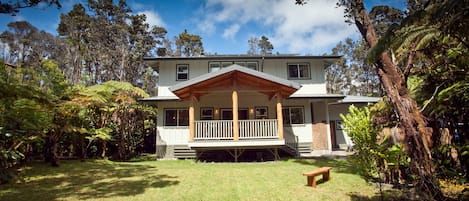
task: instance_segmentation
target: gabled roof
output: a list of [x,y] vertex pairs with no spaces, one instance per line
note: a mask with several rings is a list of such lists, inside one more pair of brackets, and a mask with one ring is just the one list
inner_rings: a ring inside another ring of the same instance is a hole
[[382,99],[382,97],[376,97],[358,96],[350,96],[348,95],[343,99],[337,102],[340,103],[375,103]]
[[267,55],[254,55],[240,54],[238,55],[209,55],[189,57],[182,56],[166,57],[146,57],[142,58],[146,61],[157,60],[228,60],[251,59],[319,59],[335,61],[341,58],[343,56],[319,56],[307,55],[287,54],[283,54],[275,55],[277,54]]
[[225,91],[234,89],[241,90],[254,90],[266,94],[271,97],[275,95],[278,91],[282,97],[288,97],[300,88],[302,88],[300,84],[271,75],[234,64],[230,66],[217,71],[206,74],[175,85],[169,88],[172,92],[182,100],[187,99],[191,96],[191,94],[197,97],[214,91]]
[[339,94],[294,94],[289,97],[290,98],[298,98],[315,99],[331,99],[340,100],[347,96]]

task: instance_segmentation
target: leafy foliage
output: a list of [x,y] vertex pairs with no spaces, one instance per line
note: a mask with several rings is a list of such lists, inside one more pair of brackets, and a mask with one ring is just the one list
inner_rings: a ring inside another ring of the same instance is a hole
[[54,5],[56,5],[59,10],[61,7],[59,0],[17,0],[16,3],[9,1],[7,3],[3,2],[0,2],[0,13],[3,14],[10,14],[14,15],[19,12],[19,9],[37,6],[41,3],[45,3],[49,6]]
[[265,55],[272,54],[272,51],[274,48],[270,41],[268,37],[263,35],[261,38],[254,36],[249,39],[248,38],[248,43],[249,49],[247,52],[247,54],[252,55]]
[[176,49],[176,56],[187,56],[185,57],[194,56],[199,56],[204,54],[204,50],[203,46],[202,39],[199,35],[191,34],[186,30],[183,31],[183,32],[178,35],[175,39]]
[[354,144],[353,148],[355,152],[351,158],[353,163],[356,164],[362,176],[367,179],[382,182],[395,182],[400,179],[398,175],[400,175],[400,168],[407,166],[407,157],[403,149],[402,143],[393,143],[388,135],[383,135],[381,132],[382,127],[373,124],[373,116],[369,107],[358,108],[352,105],[349,108],[348,114],[344,115],[340,115],[343,121],[344,129],[351,138],[351,139]]
[[326,68],[326,73],[327,89],[329,93],[353,95],[372,96],[380,96],[382,93],[380,86],[380,81],[376,73],[373,69],[373,66],[367,62],[366,56],[367,46],[363,40],[355,41],[350,38],[348,38],[340,42],[332,49],[332,55],[339,56],[343,56],[340,60]]

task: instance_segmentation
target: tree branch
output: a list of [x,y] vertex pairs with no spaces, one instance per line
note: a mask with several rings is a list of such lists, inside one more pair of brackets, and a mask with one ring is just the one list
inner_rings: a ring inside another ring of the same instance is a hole
[[423,112],[426,108],[432,101],[435,97],[439,89],[442,85],[446,83],[447,82],[444,82],[442,83],[438,86],[436,87],[434,92],[433,92],[432,96],[428,101],[420,110],[420,112]]

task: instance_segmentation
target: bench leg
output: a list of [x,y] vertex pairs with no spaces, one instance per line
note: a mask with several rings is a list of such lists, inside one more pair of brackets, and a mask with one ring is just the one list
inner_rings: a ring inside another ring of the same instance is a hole
[[331,178],[329,172],[329,171],[323,174],[323,180],[326,181],[330,180]]
[[307,185],[309,186],[313,186],[311,187],[316,188],[316,181],[314,176],[307,176]]

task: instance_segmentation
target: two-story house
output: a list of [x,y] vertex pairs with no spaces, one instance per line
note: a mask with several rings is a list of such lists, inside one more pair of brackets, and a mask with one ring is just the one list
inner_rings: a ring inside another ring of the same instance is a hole
[[202,154],[206,152],[215,150],[229,153],[235,161],[247,150],[268,150],[274,158],[278,158],[278,151],[283,150],[294,155],[309,153],[313,150],[328,152],[336,148],[346,148],[352,144],[346,135],[341,131],[339,114],[346,112],[349,104],[363,104],[369,102],[377,102],[376,98],[353,97],[337,94],[328,94],[326,90],[325,68],[340,58],[339,56],[315,56],[275,55],[261,56],[237,55],[223,56],[182,57],[169,57],[147,58],[146,63],[158,71],[159,77],[158,96],[147,98],[142,101],[158,107],[157,136],[157,156],[163,158],[183,158]]

